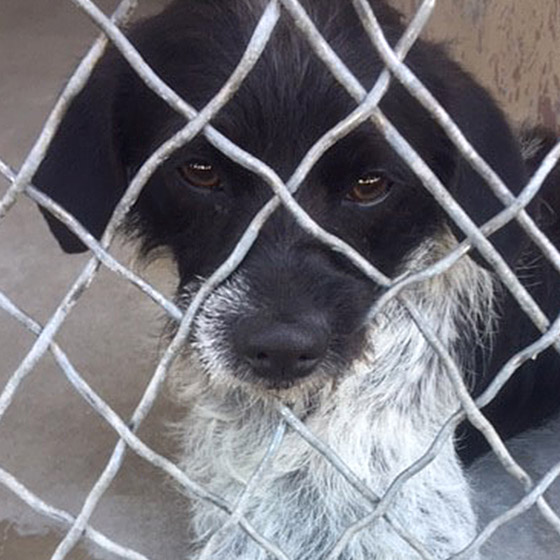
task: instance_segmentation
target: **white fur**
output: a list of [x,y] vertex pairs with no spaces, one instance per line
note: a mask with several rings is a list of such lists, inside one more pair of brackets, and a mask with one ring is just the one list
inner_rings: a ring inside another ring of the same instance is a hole
[[[442,365],[405,310],[393,300],[369,326],[367,351],[337,383],[325,372],[315,380],[273,396],[287,402],[313,432],[325,441],[377,495],[382,495],[394,478],[425,452],[446,418],[460,406]],[[248,310],[247,289],[240,272],[218,289],[206,302],[196,324],[192,348],[172,378],[172,392],[188,409],[188,415],[178,427],[184,450],[179,464],[187,473],[233,504],[261,459],[279,421],[268,393],[240,382],[228,369],[228,358],[220,333],[220,320],[224,313]],[[245,515],[258,531],[279,545],[294,560],[321,560],[347,527],[373,509],[325,459],[294,433],[288,433],[274,462],[248,503]],[[391,516],[432,552],[434,559],[446,558],[463,547],[475,536],[476,520],[471,506],[469,486],[454,451],[453,442],[449,441],[436,460],[407,483],[390,508]],[[406,291],[453,355],[459,337],[473,336],[483,311],[491,309],[492,285],[491,276],[466,256],[444,275]],[[342,560],[413,560],[419,557],[383,519],[357,534],[341,556]],[[236,526],[221,536],[208,557],[217,560],[265,560],[268,555]],[[196,499],[189,515],[197,551],[228,517],[211,505]],[[439,257],[449,247],[447,234],[438,242],[425,242],[408,260],[402,271],[417,269]],[[195,551],[187,557],[198,558]]]

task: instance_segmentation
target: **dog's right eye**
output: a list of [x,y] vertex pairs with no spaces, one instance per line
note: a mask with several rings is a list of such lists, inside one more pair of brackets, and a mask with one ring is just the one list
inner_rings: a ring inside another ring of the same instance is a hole
[[202,189],[213,190],[221,188],[221,179],[219,174],[215,168],[209,163],[201,161],[191,161],[178,167],[178,171],[183,178],[190,184],[195,187]]

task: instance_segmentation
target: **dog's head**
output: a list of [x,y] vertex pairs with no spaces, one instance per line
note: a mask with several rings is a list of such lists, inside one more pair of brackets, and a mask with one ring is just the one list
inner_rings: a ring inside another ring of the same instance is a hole
[[[237,272],[206,302],[197,324],[193,349],[212,373],[279,388],[292,386],[298,379],[335,374],[361,354],[364,343],[364,319],[381,290],[337,253],[304,232],[285,209],[278,209],[269,220]],[[147,88],[114,49],[105,56],[83,92],[76,98],[35,179],[36,184],[75,215],[94,235],[100,237],[131,176],[162,142],[186,123]],[[391,149],[370,123],[364,124],[334,146],[320,159],[295,196],[300,204],[319,225],[346,241],[388,276],[394,276],[430,258],[430,249],[456,229],[405,163]],[[130,216],[129,227],[140,234],[146,252],[161,246],[169,248],[178,266],[180,300],[187,301],[201,278],[208,277],[234,248],[248,224],[272,193],[266,184],[214,148],[201,134],[163,163],[150,180]],[[355,103],[329,73],[284,13],[264,54],[238,92],[211,123],[227,137],[268,164],[286,181],[315,140],[355,109]],[[200,110],[220,88],[237,64],[264,7],[263,0],[179,0],[161,14],[131,30],[130,38],[154,70],[188,102]],[[407,58],[407,63],[446,108],[465,135],[515,193],[526,179],[519,151],[503,117],[487,93],[451,61],[439,47],[420,41]],[[429,115],[395,80],[379,106],[479,225],[502,208],[483,181],[461,157]],[[349,2],[341,0],[316,0],[303,2],[323,35],[366,88],[372,88],[383,67]],[[403,32],[399,16],[380,2],[371,2],[392,45]],[[73,253],[85,248],[64,226],[47,214],[50,227],[64,249]],[[505,228],[491,238],[505,256],[515,255],[518,245],[514,228]]]

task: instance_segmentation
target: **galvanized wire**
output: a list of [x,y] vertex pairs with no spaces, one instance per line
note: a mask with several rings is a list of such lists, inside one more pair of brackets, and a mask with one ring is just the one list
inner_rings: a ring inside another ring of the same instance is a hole
[[[56,343],[51,342],[50,349],[57,363],[69,381],[89,405],[109,423],[126,444],[140,456],[162,470],[172,478],[194,498],[204,499],[229,514],[233,511],[233,507],[220,497],[210,492],[195,481],[191,479],[173,463],[150,448],[140,440],[133,432],[135,428],[134,419],[126,424],[111,408],[86,382],[73,366],[65,354]],[[0,292],[0,307],[7,312],[35,334],[40,334],[42,327]],[[270,543],[255,531],[245,519],[241,518],[238,523],[252,538],[277,558],[285,560],[286,556],[272,543]],[[8,478],[0,478],[0,482],[15,491]],[[101,491],[97,490],[92,496],[96,497]],[[18,493],[21,498],[27,501],[25,496]],[[116,449],[121,453],[120,447]]]
[[[36,512],[43,515],[64,526],[70,526],[74,523],[75,518],[65,511],[54,507],[45,502],[26,487],[14,476],[0,467],[0,483],[10,490]],[[84,536],[103,549],[113,554],[118,557],[129,560],[150,560],[149,558],[137,552],[122,546],[108,538],[101,533],[90,526],[85,528]]]
[[[47,119],[34,145],[23,163],[17,176],[4,196],[0,201],[0,221],[15,202],[18,196],[29,184],[45,156],[49,146],[71,102],[80,92],[86,84],[97,63],[101,58],[109,42],[105,35],[101,35],[94,43],[73,74],[58,99],[53,109]],[[123,0],[116,9],[111,19],[114,25],[124,25],[131,17],[137,5],[137,0]]]
[[[208,501],[229,515],[227,522],[212,536],[200,558],[211,558],[212,548],[226,532],[239,526],[275,559],[290,560],[284,552],[257,532],[244,516],[244,508],[254,489],[270,467],[288,425],[340,473],[373,507],[371,513],[346,529],[326,559],[335,560],[359,531],[382,519],[423,559],[433,558],[426,543],[420,543],[387,513],[392,501],[411,479],[435,458],[460,421],[467,417],[484,435],[507,472],[522,483],[527,494],[523,500],[493,521],[455,558],[465,558],[487,541],[497,528],[536,503],[545,519],[560,533],[560,519],[544,500],[543,493],[560,474],[559,463],[536,485],[513,457],[479,409],[492,400],[523,362],[552,346],[560,347],[560,317],[551,323],[486,237],[515,219],[555,268],[560,272],[560,253],[524,210],[560,157],[560,142],[548,155],[520,194],[516,198],[472,146],[443,108],[403,61],[432,13],[437,0],[424,0],[395,49],[389,46],[369,4],[364,0],[351,0],[386,68],[368,94],[324,39],[297,0],[270,0],[238,65],[218,94],[199,112],[189,105],[151,69],[117,26],[126,21],[136,2],[124,0],[111,19],[106,17],[91,0],[72,0],[103,32],[68,83],[17,175],[1,160],[0,171],[12,184],[0,202],[0,220],[10,209],[22,192],[65,223],[92,252],[92,257],[45,326],[41,326],[0,292],[0,307],[37,336],[35,343],[0,393],[0,422],[21,384],[47,350],[51,352],[62,371],[81,396],[116,431],[120,439],[106,467],[86,499],[80,514],[76,518],[43,502],[8,472],[0,468],[0,482],[39,512],[70,527],[51,559],[63,560],[83,535],[117,556],[134,560],[147,560],[146,556],[112,542],[88,525],[97,504],[120,469],[127,447],[168,474],[194,498]],[[263,224],[282,203],[301,227],[333,250],[340,252],[373,281],[387,289],[371,311],[372,317],[394,297],[405,307],[447,370],[462,407],[445,422],[425,455],[398,475],[382,497],[372,492],[326,443],[317,438],[286,406],[278,402],[279,424],[262,461],[234,506],[192,480],[172,462],[151,450],[134,433],[150,410],[171,365],[185,343],[198,310],[213,290],[237,268],[255,241]],[[230,255],[201,288],[184,312],[149,284],[118,261],[108,251],[118,229],[152,174],[170,155],[200,132],[229,158],[261,177],[271,188],[275,196],[258,212]],[[317,161],[334,144],[369,119],[407,163],[446,212],[464,232],[468,238],[433,265],[401,278],[390,279],[350,246],[315,223],[292,197]],[[139,170],[115,210],[100,242],[93,238],[74,217],[30,184],[71,100],[81,91],[110,39],[147,86],[187,120],[187,125],[156,150]],[[280,16],[280,3],[327,68],[357,102],[356,109],[319,139],[306,154],[286,184],[273,169],[226,138],[209,124],[240,86],[262,54]],[[144,394],[129,422],[123,421],[83,379],[54,340],[58,330],[94,278],[101,264],[138,287],[180,325],[173,339],[167,347]],[[406,295],[406,287],[444,273],[473,247],[477,248],[544,336],[510,358],[484,393],[474,402],[464,384],[460,368]],[[378,107],[393,75],[429,111],[464,157],[482,177],[506,208],[478,228]]]

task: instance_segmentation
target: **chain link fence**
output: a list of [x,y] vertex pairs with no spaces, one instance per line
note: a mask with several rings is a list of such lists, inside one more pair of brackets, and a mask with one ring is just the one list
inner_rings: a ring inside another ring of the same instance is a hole
[[[17,172],[0,160],[0,172],[12,183],[0,199],[0,220],[26,195],[69,227],[89,249],[92,256],[45,325],[27,315],[5,295],[0,292],[0,308],[36,336],[34,344],[0,392],[0,422],[27,376],[31,376],[38,361],[50,351],[61,371],[87,403],[116,431],[120,438],[107,465],[89,493],[77,517],[44,502],[12,474],[0,467],[0,483],[39,513],[69,528],[50,560],[64,560],[82,536],[122,559],[147,560],[146,556],[111,540],[90,526],[92,513],[119,471],[128,448],[163,471],[191,496],[208,501],[229,515],[227,523],[211,539],[200,558],[210,558],[214,539],[237,524],[274,559],[289,560],[285,552],[258,532],[244,515],[245,504],[276,455],[287,429],[297,433],[340,473],[345,480],[372,505],[369,514],[345,530],[327,558],[336,560],[353,537],[382,518],[416,551],[420,559],[434,558],[427,543],[417,542],[407,529],[391,517],[389,506],[408,481],[435,459],[460,422],[467,419],[482,432],[506,471],[524,487],[525,497],[482,529],[476,538],[453,558],[466,558],[483,545],[498,528],[535,505],[560,539],[560,517],[547,503],[543,494],[560,475],[560,461],[537,482],[517,463],[480,409],[494,398],[521,364],[552,346],[560,351],[560,316],[552,324],[487,237],[514,219],[559,273],[560,254],[525,210],[560,157],[560,142],[552,149],[518,197],[514,197],[498,176],[477,153],[441,105],[403,62],[436,6],[436,0],[424,0],[395,48],[389,46],[367,0],[351,0],[385,67],[372,90],[367,92],[317,30],[298,0],[270,0],[235,71],[211,101],[199,112],[185,102],[148,66],[120,29],[130,18],[137,2],[123,0],[110,19],[90,0],[72,0],[103,32],[79,65],[58,100],[28,156]],[[208,295],[236,269],[252,246],[265,222],[283,204],[302,228],[351,261],[365,276],[387,289],[371,311],[375,314],[392,299],[397,297],[445,365],[463,408],[448,419],[424,456],[402,472],[382,496],[374,494],[346,464],[285,405],[277,403],[281,420],[266,454],[238,501],[232,504],[196,482],[172,462],[149,447],[135,434],[152,408],[168,372],[186,342],[196,314]],[[166,157],[200,133],[229,158],[266,181],[275,195],[256,215],[232,253],[204,284],[184,312],[109,252],[118,229],[152,174]],[[437,263],[398,280],[390,279],[343,241],[319,227],[296,202],[294,194],[320,157],[339,140],[368,119],[406,162],[439,204],[465,234],[466,239]],[[73,216],[30,184],[72,99],[82,90],[110,40],[148,86],[186,120],[187,124],[154,152],[132,179],[99,243]],[[283,9],[326,67],[356,102],[356,109],[311,147],[287,182],[282,181],[274,170],[232,142],[208,124],[238,89],[263,52]],[[57,333],[103,266],[132,283],[180,325],[164,352],[146,391],[130,419],[122,419],[85,381],[56,341]],[[477,249],[543,335],[535,342],[511,357],[482,395],[474,401],[464,384],[460,368],[403,289],[448,271],[472,247]],[[397,80],[428,110],[462,154],[504,204],[504,210],[478,228],[447,191],[437,177],[380,110],[379,103],[392,80]]]

